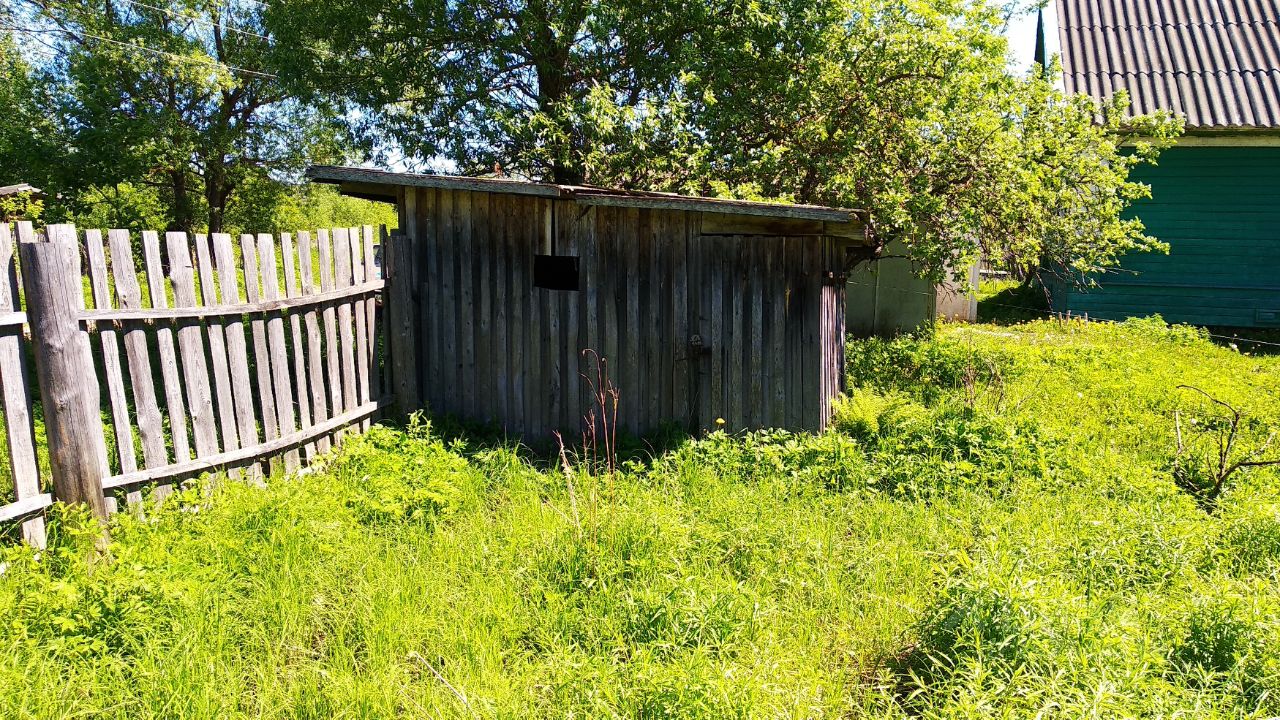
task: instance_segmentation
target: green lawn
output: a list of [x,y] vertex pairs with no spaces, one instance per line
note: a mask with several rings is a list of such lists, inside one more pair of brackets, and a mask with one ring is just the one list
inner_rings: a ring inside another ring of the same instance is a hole
[[[0,587],[0,717],[216,718],[447,717],[1266,717],[1280,713],[1280,472],[1270,467],[1236,473],[1216,500],[1195,496],[1173,480],[1174,412],[1187,442],[1223,426],[1212,402],[1178,384],[1194,385],[1244,411],[1235,454],[1259,446],[1280,422],[1280,356],[1250,356],[1152,320],[1113,325],[1049,322],[949,327],[936,338],[851,342],[849,373],[854,390],[828,435],[714,435],[626,462],[618,475],[532,463],[511,449],[442,437],[428,425],[372,431],[319,472],[259,489],[227,482],[208,494],[192,490],[146,521],[117,518],[111,565],[85,569],[83,540],[57,533],[44,556],[11,547]],[[1183,460],[1183,481],[1205,482],[1209,457]]]

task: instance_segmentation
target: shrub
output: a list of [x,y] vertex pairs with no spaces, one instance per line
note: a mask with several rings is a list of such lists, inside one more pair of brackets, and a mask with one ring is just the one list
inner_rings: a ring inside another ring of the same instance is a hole
[[457,509],[465,489],[484,484],[482,479],[464,457],[433,437],[430,423],[415,416],[406,432],[398,432],[384,426],[374,426],[364,435],[350,438],[331,470],[332,474],[350,484],[347,504],[361,521],[371,525],[389,522],[411,521],[428,523]]

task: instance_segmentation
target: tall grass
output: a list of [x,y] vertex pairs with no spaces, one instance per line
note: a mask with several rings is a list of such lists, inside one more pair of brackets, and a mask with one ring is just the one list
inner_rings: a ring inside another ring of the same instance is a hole
[[772,431],[736,436],[715,433],[608,472],[529,457],[516,448],[445,439],[428,422],[375,430],[352,443],[322,471],[257,489],[228,482],[182,493],[149,518],[117,517],[111,566],[86,569],[77,539],[55,518],[50,552],[8,548],[0,594],[0,717],[715,717],[1266,717],[1280,712],[1280,516],[1274,468],[1244,473],[1210,514],[1176,486],[1168,472],[1173,411],[1201,412],[1176,384],[1210,387],[1254,418],[1251,439],[1279,422],[1280,364],[1211,345],[1197,334],[1151,322],[1109,326],[1048,322],[1015,327],[950,328],[935,337],[850,344],[851,395],[840,407],[835,430],[819,436]]

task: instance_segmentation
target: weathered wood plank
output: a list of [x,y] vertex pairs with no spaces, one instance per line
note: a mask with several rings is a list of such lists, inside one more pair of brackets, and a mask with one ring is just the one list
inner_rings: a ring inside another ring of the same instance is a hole
[[490,229],[495,263],[492,276],[493,288],[493,336],[490,343],[491,365],[495,381],[493,387],[495,396],[494,411],[503,429],[507,429],[509,423],[511,384],[509,358],[509,317],[511,301],[510,287],[511,279],[511,255],[507,224],[508,206],[507,197],[493,194],[490,198]]
[[[146,327],[138,323],[129,323],[124,330],[124,342],[138,431],[141,440],[144,466],[151,468],[163,466],[169,462],[163,423],[155,390],[155,379],[152,368]],[[111,268],[120,305],[128,310],[142,307],[141,289],[138,284],[132,245],[128,232],[124,230],[108,230],[108,237],[112,257]],[[132,504],[141,500],[141,492],[136,490],[128,493],[127,500]]]
[[640,276],[642,272],[639,249],[640,223],[640,210],[636,208],[625,208],[619,228],[620,258],[622,264],[616,267],[619,274],[619,321],[624,324],[620,329],[618,367],[620,371],[620,380],[626,387],[624,394],[626,405],[623,409],[625,427],[632,433],[639,434],[643,429],[640,425],[645,399],[640,366],[643,362],[643,349],[641,343],[643,332],[640,321]]
[[[324,329],[325,363],[328,383],[330,415],[336,415],[344,411],[342,369],[336,306],[325,305],[321,313]],[[318,241],[317,246],[321,292],[333,291],[336,287],[334,272],[334,245],[332,236],[327,229],[320,229],[317,235]],[[340,441],[343,433],[340,429],[333,435],[333,442]]]
[[545,291],[533,284],[532,270],[535,256],[540,253],[542,242],[541,205],[537,200],[526,202],[521,244],[522,252],[522,272],[528,279],[523,298],[526,308],[524,365],[527,375],[524,399],[524,415],[526,422],[526,435],[530,441],[542,443],[546,437],[545,395],[547,388],[544,364],[546,338],[543,324],[544,318],[542,296]]
[[664,325],[672,330],[672,347],[667,350],[669,365],[664,366],[664,371],[671,379],[672,386],[671,403],[668,416],[683,423],[688,430],[692,430],[692,421],[696,399],[696,388],[691,386],[690,373],[694,366],[690,360],[691,353],[689,319],[694,309],[689,302],[689,226],[687,213],[677,213],[676,224],[671,231],[671,242],[668,272],[671,278],[670,305],[670,323]]
[[438,235],[439,227],[439,194],[433,189],[418,189],[415,194],[418,199],[413,250],[423,270],[414,287],[419,289],[421,313],[421,341],[419,345],[425,370],[420,377],[420,391],[433,412],[441,412],[446,382],[443,378],[443,337],[441,323],[443,308],[441,258]]
[[492,200],[494,196],[482,193],[475,193],[471,203],[472,227],[471,238],[472,276],[474,280],[473,299],[476,310],[476,318],[473,327],[472,343],[474,356],[474,376],[477,387],[475,393],[475,413],[478,420],[488,424],[495,419],[495,395],[496,378],[493,371],[493,352],[491,344],[493,332],[493,271],[496,246],[491,232]]
[[413,261],[411,239],[402,235],[394,234],[389,237],[384,250],[384,268],[389,288],[387,312],[389,329],[387,336],[392,384],[392,393],[397,403],[397,413],[403,417],[419,409],[419,393],[418,386],[419,370],[416,357],[417,344],[413,342],[414,314],[410,298],[413,275],[410,265]]
[[731,425],[735,430],[746,429],[746,400],[744,396],[748,389],[744,366],[745,349],[745,294],[748,269],[747,238],[737,236],[731,239],[731,249],[727,259],[732,266],[727,276],[728,283],[727,292],[731,307],[729,320],[731,324],[727,331],[726,346],[729,352],[727,363],[727,406]]
[[287,310],[302,311],[308,308],[375,295],[384,289],[385,283],[379,279],[368,282],[319,293],[312,297],[282,297],[272,300],[247,303],[222,304],[212,307],[194,307],[132,310],[123,309],[101,310],[86,310],[78,315],[82,322],[95,322],[150,321],[165,322],[283,311]]
[[107,506],[101,482],[109,474],[106,449],[99,407],[99,388],[88,334],[78,326],[77,313],[85,308],[77,236],[71,225],[51,225],[45,229],[47,241],[24,241],[31,236],[29,227],[20,231],[19,251],[37,375],[43,405],[51,472],[55,494],[62,502],[84,504],[97,519],[106,520]]
[[380,399],[335,416],[306,430],[298,430],[284,436],[268,440],[262,444],[179,464],[109,478],[103,483],[106,488],[127,487],[163,479],[175,479],[253,461],[264,456],[273,455],[285,451],[293,450],[322,436],[335,433],[341,428],[348,427],[375,413],[390,403],[390,399]]
[[[21,325],[4,328],[0,333],[0,399],[3,403],[5,437],[8,449],[12,486],[17,504],[33,505],[40,496],[40,473],[36,450],[32,412],[31,377],[28,368]],[[0,313],[17,310],[19,297],[14,239],[8,222],[0,222]],[[45,521],[42,515],[24,520],[22,531],[24,541],[38,548],[46,547]]]
[[[298,416],[300,427],[304,431],[312,425],[311,395],[308,389],[307,362],[306,350],[303,343],[302,319],[297,312],[291,312],[288,318],[290,346],[290,357],[293,369],[293,379],[298,409]],[[291,233],[281,233],[281,261],[283,265],[285,280],[285,296],[291,298],[301,298],[301,293],[297,277],[296,263],[297,255]],[[317,451],[315,443],[308,443],[303,446],[302,453],[308,464],[314,460]]]
[[26,523],[39,522],[40,536],[30,537],[24,535],[24,541],[38,548],[44,548],[46,544],[43,527],[44,523],[42,512],[53,504],[53,496],[45,492],[23,497],[5,505],[0,506],[0,523],[6,523],[25,518],[24,528]]
[[804,287],[803,239],[794,237],[786,237],[784,254],[787,264],[787,297],[786,340],[788,373],[786,394],[787,400],[787,427],[793,429],[803,427],[803,324],[805,320],[803,299]]
[[[342,407],[344,411],[354,410],[358,405],[359,392],[357,388],[356,353],[353,323],[353,308],[351,303],[343,303],[337,307],[337,316],[342,382]],[[335,283],[341,287],[350,286],[353,281],[350,234],[347,228],[336,228],[333,233],[335,268]]]
[[476,197],[481,193],[469,192],[460,192],[454,206],[458,215],[458,288],[462,303],[459,314],[461,321],[458,325],[458,349],[461,353],[462,414],[472,419],[480,419],[479,399],[476,374],[476,316],[479,312],[479,296],[476,291],[476,267],[480,259],[475,236]]
[[786,422],[786,381],[787,365],[785,355],[786,301],[786,271],[782,239],[770,239],[769,244],[769,261],[766,266],[766,275],[770,278],[769,289],[770,294],[769,305],[770,316],[769,325],[769,358],[768,385],[770,396],[769,422],[774,427],[783,427]]
[[[604,239],[599,233],[599,209],[587,208],[579,212],[579,222],[586,240],[580,246],[580,266],[583,283],[582,313],[585,333],[582,347],[579,351],[580,374],[586,376],[580,384],[581,392],[580,412],[585,416],[593,411],[598,412],[597,401],[593,394],[593,384],[598,382],[596,374],[596,361],[604,352],[601,331],[602,287],[600,247]],[[590,427],[583,422],[584,431]]]
[[531,266],[525,248],[526,209],[530,203],[524,198],[508,197],[505,210],[505,244],[508,260],[507,269],[508,277],[507,296],[510,312],[508,331],[509,372],[510,384],[508,398],[508,433],[521,434],[528,430],[525,397],[527,368],[525,364],[525,352],[527,340],[527,289]]
[[440,376],[441,392],[439,411],[446,413],[460,413],[460,358],[458,344],[458,273],[456,233],[457,220],[454,208],[458,193],[451,191],[440,191],[437,197],[439,219],[436,241],[438,251],[440,280],[438,298],[441,358]]
[[580,353],[583,346],[583,334],[581,306],[584,289],[583,280],[583,247],[590,239],[591,225],[585,222],[573,206],[557,200],[558,225],[561,229],[562,254],[577,257],[579,264],[579,291],[565,294],[563,322],[565,329],[565,338],[562,346],[564,395],[560,426],[569,442],[574,442],[582,424],[582,401],[581,360]]
[[710,294],[710,311],[707,316],[711,350],[711,395],[713,402],[711,421],[722,419],[727,422],[730,414],[726,406],[726,361],[728,357],[726,330],[728,324],[726,315],[725,290],[728,272],[727,254],[731,251],[731,242],[720,238],[704,237],[713,254],[708,260],[708,273],[707,282]]
[[[369,329],[367,323],[366,300],[362,297],[356,299],[352,306],[355,335],[356,371],[357,384],[356,388],[357,404],[363,404],[372,397],[371,380],[369,369]],[[352,227],[349,231],[352,285],[361,284],[364,280],[363,246],[360,228]],[[360,430],[368,430],[367,426],[362,422]]]
[[[303,314],[306,336],[306,352],[308,383],[313,421],[318,425],[329,418],[329,408],[325,385],[324,350],[321,338],[319,317],[315,307],[311,306]],[[313,267],[316,258],[310,232],[299,231],[297,248],[301,289],[301,294],[305,297],[316,296],[319,292]],[[330,437],[321,434],[316,441],[317,452],[324,454],[331,449]]]
[[[172,329],[168,327],[158,327],[156,332],[164,393],[174,462],[184,462],[191,458],[190,443],[187,424],[187,413],[182,391],[182,383],[177,363],[177,355]],[[148,286],[152,308],[163,309],[168,307],[168,296],[160,253],[159,235],[152,231],[143,231],[142,236]],[[167,488],[156,488],[161,496],[168,492]]]
[[[283,320],[279,314],[273,313],[268,315],[266,324],[274,399],[280,436],[288,435],[296,430],[295,400]],[[269,301],[280,298],[280,288],[275,239],[271,234],[262,233],[257,236],[258,266],[261,278],[263,298]],[[293,472],[300,468],[300,453],[295,448],[284,454],[285,471]]]
[[[252,447],[259,442],[259,428],[253,400],[253,382],[249,371],[250,359],[242,316],[234,315],[224,319],[224,336],[228,359],[229,373],[238,440],[242,447]],[[242,298],[234,245],[231,235],[224,233],[216,233],[211,236],[212,248],[218,279],[218,304],[223,306],[239,304]],[[253,473],[260,474],[261,468],[254,466]]]
[[[383,293],[369,296],[366,300],[366,324],[368,335],[368,358],[370,393],[371,399],[381,397],[385,394],[381,370],[383,361],[380,349],[386,345],[382,326],[379,322],[379,309]],[[365,283],[383,280],[378,264],[374,242],[374,227],[366,225],[361,228],[362,233],[365,274]],[[385,226],[380,226],[380,242],[383,246],[385,262],[385,250],[386,230]]]
[[[100,328],[98,333],[101,350],[116,443],[117,456],[121,472],[131,472],[137,469],[137,461],[121,363],[118,338],[114,328]],[[95,307],[110,308],[112,303],[103,238],[99,230],[85,230],[86,253],[89,261],[90,281]]]
[[663,324],[665,308],[670,290],[668,273],[664,259],[669,247],[672,226],[671,217],[676,211],[662,211],[651,214],[650,229],[645,236],[647,247],[642,258],[647,288],[645,308],[640,317],[645,326],[645,378],[647,406],[643,425],[647,431],[655,430],[670,417],[670,412],[664,412],[664,400],[670,396],[669,375],[664,374],[664,360],[672,346],[672,339]]
[[614,194],[607,190],[577,189],[573,192],[576,202],[582,205],[593,205],[633,209],[638,208],[696,211],[755,216],[827,221],[836,224],[852,222],[856,216],[855,211],[804,205],[790,205],[762,202],[679,196],[629,195]]
[[766,277],[762,274],[766,261],[766,247],[763,240],[750,239],[748,243],[748,260],[747,271],[750,282],[750,288],[747,297],[747,311],[749,315],[750,338],[747,344],[748,380],[750,390],[748,405],[749,409],[747,426],[754,429],[767,426],[766,414],[763,403],[764,387],[763,380],[764,366],[762,362],[764,343],[763,313],[766,300],[764,288]]
[[[602,356],[607,382],[620,385],[616,372],[618,367],[620,347],[619,340],[620,324],[618,294],[622,260],[619,245],[620,210],[612,207],[600,207],[597,211],[600,224],[597,233],[600,251],[599,265],[601,289],[600,293],[603,310],[601,325]],[[623,407],[632,400],[626,394],[626,388],[619,386],[622,396],[618,404]]]
[[[213,400],[201,326],[197,322],[187,321],[179,325],[177,332],[182,371],[192,425],[195,448],[198,458],[220,453],[213,409]],[[169,231],[166,236],[169,264],[169,275],[173,286],[175,306],[193,307],[198,305],[194,283],[194,271],[187,233]]]
[[[211,318],[206,327],[214,385],[214,394],[223,450],[234,450],[239,448],[239,435],[233,390],[231,384],[230,360],[227,353],[225,325]],[[205,309],[219,305],[217,290],[217,280],[214,270],[209,236],[205,234],[195,234],[196,261],[202,305]]]
[[[249,319],[254,350],[255,374],[264,439],[270,441],[281,437],[273,380],[272,361],[266,319],[259,314]],[[259,268],[259,253],[255,236],[245,234],[240,237],[241,242],[244,277],[245,298],[251,303],[261,301],[261,272]],[[272,457],[269,462],[272,473],[278,470],[280,463],[278,458]]]

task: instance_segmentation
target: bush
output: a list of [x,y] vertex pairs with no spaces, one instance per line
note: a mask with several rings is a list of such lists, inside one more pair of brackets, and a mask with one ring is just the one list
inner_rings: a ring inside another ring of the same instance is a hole
[[432,436],[430,423],[415,416],[406,432],[398,432],[384,426],[375,426],[363,435],[350,438],[331,470],[332,474],[350,485],[348,505],[363,523],[374,525],[390,522],[410,521],[428,523],[457,509],[466,489],[483,485],[483,480],[465,458]]

